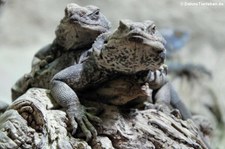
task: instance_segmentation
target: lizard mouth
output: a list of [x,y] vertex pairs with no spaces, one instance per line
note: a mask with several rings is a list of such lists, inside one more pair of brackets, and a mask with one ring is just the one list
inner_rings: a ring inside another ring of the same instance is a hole
[[150,50],[152,50],[155,54],[155,59],[159,60],[160,59],[163,63],[165,60],[166,56],[166,52],[163,42],[159,39],[153,37],[155,36],[148,36],[144,34],[136,33],[131,33],[128,35],[128,39],[130,42],[134,42],[137,43],[137,47],[139,44],[140,46],[145,45],[151,49],[147,48]]
[[146,39],[148,38],[143,35],[136,33],[130,33],[128,36],[128,40],[132,42],[142,43],[144,40],[145,39]]
[[110,28],[108,27],[100,24],[102,23],[99,23],[99,20],[94,20],[96,21],[90,20],[86,20],[81,18],[77,19],[74,17],[72,18],[70,18],[70,22],[76,25],[78,25],[82,27],[87,29],[91,29],[94,28],[94,29],[98,28],[102,30],[102,31],[106,31]]
[[94,22],[91,23],[90,21],[84,20],[71,19],[71,22],[75,24],[86,25],[96,25],[96,26],[100,24],[97,23],[92,23]]
[[136,43],[149,45],[155,48],[157,48],[164,49],[164,45],[163,41],[159,38],[155,37],[152,35],[147,35],[144,33],[139,33],[133,32],[128,34],[128,39],[130,42],[134,42]]

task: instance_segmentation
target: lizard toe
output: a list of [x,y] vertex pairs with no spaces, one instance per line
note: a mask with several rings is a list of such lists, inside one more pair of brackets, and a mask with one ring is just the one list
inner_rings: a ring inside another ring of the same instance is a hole
[[78,124],[79,124],[79,126],[81,129],[86,138],[86,142],[87,141],[91,140],[92,136],[92,133],[91,132],[87,127],[83,119],[76,119]]
[[100,114],[103,110],[104,109],[93,107],[86,107],[85,109],[89,115],[89,113],[92,115],[96,115]]
[[83,117],[84,123],[85,121],[86,126],[89,130],[93,136],[95,139],[97,135],[97,132],[95,128],[89,121],[87,117]]
[[70,122],[70,123],[72,127],[72,135],[75,135],[78,125],[76,121],[75,120],[74,115],[68,115]]
[[86,113],[86,114],[88,118],[89,119],[94,122],[98,123],[102,123],[102,120],[100,118],[89,113]]

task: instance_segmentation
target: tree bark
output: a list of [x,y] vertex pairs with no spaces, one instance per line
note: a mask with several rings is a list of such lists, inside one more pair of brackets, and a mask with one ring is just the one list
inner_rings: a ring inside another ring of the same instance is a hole
[[103,122],[99,125],[95,125],[98,132],[98,137],[89,142],[86,142],[79,130],[75,136],[70,135],[71,129],[65,111],[56,104],[49,93],[49,90],[36,88],[30,88],[25,94],[14,101],[4,114],[0,116],[0,149],[29,148],[42,148],[77,149],[127,149],[132,149],[136,148],[145,149],[169,149],[167,148],[182,149],[188,148],[195,149],[207,149],[200,137],[199,132],[192,120],[184,121],[172,114],[160,111],[156,109],[138,110],[131,110],[130,112],[126,112],[115,106],[112,106],[100,103],[91,102],[87,102],[86,105],[100,108],[104,111],[99,115]]

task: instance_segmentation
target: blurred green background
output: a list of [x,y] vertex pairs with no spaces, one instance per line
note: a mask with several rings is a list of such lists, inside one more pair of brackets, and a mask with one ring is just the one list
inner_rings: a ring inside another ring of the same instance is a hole
[[[225,92],[225,70],[224,66],[225,62],[225,16],[225,0],[200,0],[200,2],[222,2],[224,6],[182,6],[180,2],[192,2],[189,0],[166,0],[162,1],[148,0],[100,0],[30,0],[8,0],[0,15],[0,100],[10,103],[10,89],[14,82],[25,73],[30,72],[31,61],[33,56],[36,51],[45,45],[52,42],[54,38],[54,32],[60,20],[64,15],[64,9],[67,4],[73,2],[83,6],[92,4],[98,6],[106,17],[112,22],[112,28],[116,28],[120,19],[131,19],[136,21],[153,20],[159,28],[178,28],[190,31],[191,35],[190,40],[184,48],[177,54],[179,62],[192,62],[198,64],[202,64],[213,72],[213,79],[205,79],[201,81],[214,92],[216,96],[216,101],[207,95],[207,91],[201,88],[199,84],[195,82],[190,84],[190,82],[177,80],[173,82],[184,101],[193,112],[207,116],[212,122],[216,130],[215,133],[214,148],[225,149],[224,134],[224,129],[220,129],[218,124],[210,113],[206,109],[202,109],[198,107],[207,104],[212,104],[218,102],[218,108],[221,113],[225,113],[225,104],[224,100]],[[225,122],[225,115],[221,115],[222,122]],[[220,126],[225,124],[221,122]],[[196,0],[191,1],[196,3]]]

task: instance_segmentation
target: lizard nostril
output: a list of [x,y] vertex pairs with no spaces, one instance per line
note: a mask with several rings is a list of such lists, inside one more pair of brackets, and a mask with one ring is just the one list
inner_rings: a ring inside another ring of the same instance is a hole
[[136,28],[134,26],[130,26],[130,30],[134,30]]

